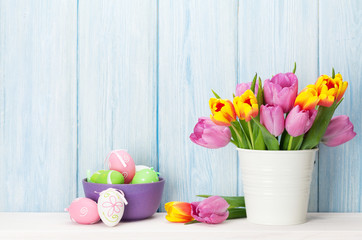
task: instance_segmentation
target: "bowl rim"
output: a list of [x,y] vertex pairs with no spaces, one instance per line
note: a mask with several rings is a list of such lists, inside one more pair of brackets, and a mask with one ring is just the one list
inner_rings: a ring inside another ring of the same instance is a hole
[[87,178],[83,178],[82,181],[83,183],[90,184],[104,185],[108,185],[125,186],[143,186],[147,185],[154,184],[164,183],[165,181],[166,180],[162,177],[159,177],[159,181],[157,182],[148,183],[134,184],[129,184],[131,183],[125,184],[126,183],[120,184],[109,184],[97,183],[89,182],[88,183]]

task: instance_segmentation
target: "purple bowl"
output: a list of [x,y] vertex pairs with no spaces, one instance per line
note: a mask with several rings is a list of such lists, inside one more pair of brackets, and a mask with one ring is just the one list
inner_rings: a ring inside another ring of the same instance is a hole
[[86,197],[98,202],[99,193],[106,189],[111,188],[119,189],[123,191],[129,204],[125,206],[124,216],[123,214],[122,220],[139,220],[147,218],[153,215],[157,210],[160,204],[164,187],[165,180],[160,177],[159,182],[140,184],[105,184],[91,183],[84,179],[82,180],[84,192]]

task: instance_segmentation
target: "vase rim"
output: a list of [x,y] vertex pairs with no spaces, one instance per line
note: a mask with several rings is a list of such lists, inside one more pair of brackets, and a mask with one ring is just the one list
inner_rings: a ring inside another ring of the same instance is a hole
[[316,152],[320,149],[318,148],[316,148],[304,150],[256,150],[250,149],[237,148],[236,147],[237,151],[253,152],[258,153],[256,152],[263,153],[282,153],[280,152],[287,153],[299,153],[312,152]]

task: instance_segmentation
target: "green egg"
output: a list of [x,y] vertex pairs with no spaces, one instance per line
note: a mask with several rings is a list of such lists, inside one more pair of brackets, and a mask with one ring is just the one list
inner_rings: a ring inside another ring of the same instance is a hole
[[[124,183],[124,179],[123,175],[119,172],[114,170],[101,170],[91,176],[93,177],[96,174],[94,183],[109,184],[122,184]],[[91,179],[93,182],[92,178]]]
[[91,176],[90,181],[90,182],[95,183],[97,182],[97,179],[100,175],[101,174],[106,170],[100,170],[96,172]]
[[131,184],[138,184],[147,183],[158,182],[159,180],[157,173],[154,170],[150,169],[144,169],[137,172],[136,173],[132,180]]

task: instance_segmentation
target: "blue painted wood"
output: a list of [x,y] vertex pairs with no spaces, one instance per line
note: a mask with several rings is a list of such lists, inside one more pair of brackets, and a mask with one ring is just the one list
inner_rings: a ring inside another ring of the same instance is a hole
[[236,149],[231,146],[218,150],[206,149],[191,142],[189,137],[199,117],[211,115],[208,105],[209,98],[213,96],[210,89],[213,89],[225,98],[232,98],[232,94],[235,90],[237,67],[237,1],[173,1],[159,0],[159,103],[158,108],[159,132],[159,171],[167,178],[162,204],[169,201],[192,201],[199,200],[194,195],[203,194],[236,195],[237,191],[237,172]]
[[0,159],[0,211],[62,211],[76,195],[76,66],[77,28],[76,24],[77,8],[76,1],[56,1],[48,2],[35,0],[31,1],[23,0],[16,1],[0,0],[0,7]]
[[320,211],[347,212],[358,212],[362,210],[362,186],[361,181],[362,159],[361,157],[362,153],[360,145],[362,140],[361,135],[362,130],[360,109],[362,104],[361,96],[362,86],[361,82],[362,68],[362,63],[361,59],[362,51],[362,34],[361,30],[362,26],[362,2],[357,0],[353,1],[326,1],[320,0],[320,48],[319,52],[320,66],[320,74],[326,74],[331,75],[331,68],[334,67],[336,71],[341,73],[345,81],[349,82],[348,88],[344,96],[344,100],[336,111],[335,115],[348,115],[354,126],[357,136],[351,141],[343,145],[333,148],[322,146],[320,156],[319,207]]
[[212,88],[225,98],[231,98],[237,82],[248,82],[257,71],[263,80],[274,74],[291,70],[295,60],[298,65],[297,72],[300,89],[316,80],[319,74],[329,73],[333,65],[350,84],[337,114],[348,114],[355,126],[357,137],[343,146],[332,148],[322,146],[313,179],[310,203],[310,211],[361,211],[361,150],[357,147],[361,141],[361,115],[358,110],[361,104],[359,94],[362,89],[359,79],[361,75],[361,30],[362,4],[359,0],[341,1],[334,0],[254,1],[165,1],[90,1],[80,0],[77,17],[77,1],[72,0],[47,2],[38,0],[0,0],[0,159],[0,193],[0,211],[62,211],[76,195],[83,195],[81,180],[88,169],[95,171],[103,167],[103,160],[109,150],[117,148],[127,148],[137,163],[156,167],[167,180],[164,196],[162,203],[173,200],[194,201],[199,193],[227,195],[243,194],[235,149],[232,145],[218,150],[209,150],[193,144],[189,138],[198,117],[209,115],[208,102]]
[[79,5],[79,73],[78,115],[79,123],[79,164],[78,173],[79,195],[83,195],[83,189],[81,183],[81,179],[86,177],[86,170],[96,171],[104,167],[103,162],[108,152],[114,149],[128,149],[136,164],[157,167],[157,78],[157,1],[86,1],[80,0]]
[[[309,84],[314,83],[318,76],[318,2],[313,0],[306,1],[302,0],[292,1],[276,1],[261,0],[257,1],[239,1],[238,30],[238,82],[250,82],[257,71],[263,82],[279,72],[292,72],[294,63],[297,62],[297,73],[300,90]],[[318,162],[314,170],[309,207],[310,211],[318,211]],[[239,193],[243,192],[241,183],[239,186]],[[241,168],[238,173],[241,180]]]

